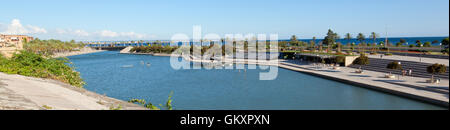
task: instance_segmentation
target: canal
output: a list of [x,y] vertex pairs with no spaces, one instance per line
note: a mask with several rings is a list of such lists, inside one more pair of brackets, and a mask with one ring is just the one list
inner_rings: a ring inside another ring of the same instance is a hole
[[[175,70],[170,67],[170,57],[158,57],[146,55],[134,55],[120,54],[116,50],[68,57],[87,83],[84,87],[88,90],[111,97],[127,101],[132,98],[144,99],[154,104],[165,104],[169,93],[173,91],[173,103],[174,109],[181,110],[423,110],[446,109],[440,107],[392,95],[350,85],[280,68],[276,80],[264,81],[259,80],[259,73],[266,70],[248,70],[244,71],[223,69],[219,70],[214,69],[210,70],[206,69],[194,70]],[[146,63],[151,63],[150,67]]]

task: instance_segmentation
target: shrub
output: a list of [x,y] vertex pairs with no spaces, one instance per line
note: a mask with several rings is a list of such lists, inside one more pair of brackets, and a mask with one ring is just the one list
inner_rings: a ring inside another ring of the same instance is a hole
[[360,65],[360,67],[364,65],[366,65],[370,64],[369,59],[367,56],[363,55],[359,56],[361,57],[356,58],[353,62],[353,64],[358,65]]
[[432,74],[432,80],[434,80],[434,75],[438,74],[442,74],[446,72],[446,66],[442,64],[434,64],[432,65],[427,67],[427,72],[431,74]]
[[398,62],[392,62],[388,64],[386,68],[396,70],[402,69],[402,67],[400,63]]
[[392,56],[394,54],[390,53],[386,53],[385,56]]
[[336,58],[336,62],[337,64],[341,64],[345,62],[345,56],[337,56]]
[[431,47],[431,42],[425,42],[423,46],[426,47]]
[[57,59],[51,58],[50,59],[44,58],[41,54],[37,54],[30,52],[26,51],[22,51],[18,54],[14,54],[12,59],[0,58],[0,72],[4,72],[10,74],[17,74],[21,75],[41,78],[45,78],[57,80],[81,88],[85,83],[81,78],[79,72],[74,71],[74,68],[67,64],[71,64],[67,58],[61,58]]
[[443,54],[449,54],[449,48],[447,48],[441,51]]

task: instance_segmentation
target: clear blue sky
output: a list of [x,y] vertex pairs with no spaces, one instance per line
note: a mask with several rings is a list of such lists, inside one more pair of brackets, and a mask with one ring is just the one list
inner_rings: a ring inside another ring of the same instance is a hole
[[[310,38],[314,36],[322,38],[330,28],[342,35],[348,32],[355,35],[360,32],[367,34],[371,32],[376,32],[383,36],[386,24],[391,37],[416,36],[449,36],[449,0],[443,0],[129,0],[125,1],[121,0],[26,0],[20,2],[9,0],[2,2],[0,9],[0,32],[14,32],[29,33],[44,38],[73,39],[79,40],[110,39],[124,39],[128,36],[136,38],[153,39],[169,39],[174,33],[184,33],[192,35],[192,25],[201,25],[204,33],[216,33],[220,35],[231,33],[277,33],[283,39],[295,34],[300,38]],[[26,31],[18,31],[20,27],[11,28],[12,24],[19,22]]]

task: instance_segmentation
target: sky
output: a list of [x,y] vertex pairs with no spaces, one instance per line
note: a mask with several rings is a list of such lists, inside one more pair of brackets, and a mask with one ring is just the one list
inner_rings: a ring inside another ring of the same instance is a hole
[[1,1],[0,12],[0,34],[24,34],[46,39],[77,40],[81,41],[98,40],[169,40],[174,34],[183,33],[192,37],[193,25],[200,25],[202,29],[202,35],[213,33],[223,36],[227,34],[278,34],[280,39],[287,39],[293,34],[302,39],[308,39],[314,37],[323,38],[329,28],[343,36],[346,32],[355,35],[359,33],[369,34],[374,31],[384,38],[386,29],[389,37],[416,37],[449,36],[449,0],[443,0],[129,0],[125,1],[121,0],[25,0],[19,2],[11,0]]

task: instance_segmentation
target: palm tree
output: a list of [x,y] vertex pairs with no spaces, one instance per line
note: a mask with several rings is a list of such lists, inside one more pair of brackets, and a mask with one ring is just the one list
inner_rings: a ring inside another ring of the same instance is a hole
[[346,34],[344,39],[348,41],[348,44],[350,44],[350,39],[351,41],[352,37],[350,33],[348,33]]
[[[362,45],[362,43],[363,43],[365,39],[365,35],[361,33],[359,33],[357,37],[357,39],[360,43],[358,44]],[[360,48],[360,54],[361,52],[361,46]]]
[[310,43],[311,47],[310,47],[312,52],[315,52],[316,48],[315,50],[315,45],[316,37],[313,37],[312,41],[310,41]]
[[[376,45],[376,39],[378,38],[378,34],[374,32],[372,32],[370,36],[370,38],[374,39],[373,40],[373,44]],[[374,47],[372,47],[372,51],[374,51]]]

